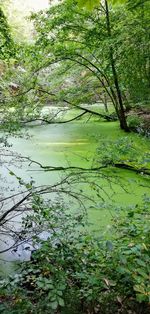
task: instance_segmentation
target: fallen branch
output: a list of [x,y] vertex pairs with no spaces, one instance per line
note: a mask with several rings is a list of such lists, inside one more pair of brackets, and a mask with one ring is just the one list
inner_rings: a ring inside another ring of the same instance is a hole
[[139,169],[131,165],[130,165],[123,163],[116,163],[112,164],[112,165],[117,168],[129,170],[137,173],[140,174],[150,175],[150,169],[146,168],[139,168]]
[[62,124],[66,123],[71,122],[80,118],[88,112],[86,112],[84,110],[84,112],[76,116],[75,117],[68,120],[62,121],[54,121],[43,118],[37,118],[24,121],[21,123],[29,123],[33,122],[40,121],[47,124]]
[[[73,121],[77,119],[81,116],[87,113],[89,113],[93,115],[95,115],[104,119],[108,121],[112,121],[113,119],[110,115],[102,114],[87,108],[83,107],[79,105],[74,104],[67,100],[63,98],[62,101],[64,102],[73,108],[76,108],[80,110],[84,111],[84,113],[75,117],[72,119],[64,121],[52,121],[52,118],[51,120],[45,119],[40,118],[35,120],[23,121],[23,123],[25,123],[32,122],[37,120],[42,121],[49,124],[56,123],[67,123]],[[51,96],[56,97],[56,94],[45,90],[40,88],[36,90],[36,91],[47,94]],[[26,91],[23,92],[16,95],[15,94],[15,98],[17,95],[17,97],[25,94],[32,90],[34,90],[34,87],[32,87]]]
[[[111,116],[99,113],[87,108],[74,104],[67,100],[63,98],[62,101],[66,103],[72,107],[73,109],[74,107],[80,110],[84,110],[86,113],[90,113],[91,114],[96,115],[107,120],[108,121],[112,121],[112,117]],[[51,96],[55,96],[56,98],[56,94],[48,92],[48,91],[41,89],[39,89],[37,90],[43,93],[45,93]]]
[[[138,168],[128,164],[120,162],[116,163],[110,161],[109,163],[103,164],[97,167],[93,167],[89,168],[72,166],[65,167],[61,166],[43,166],[41,163],[31,159],[32,158],[26,157],[21,157],[20,155],[20,158],[25,160],[28,161],[29,161],[29,167],[31,164],[35,164],[39,166],[45,171],[68,171],[73,170],[87,172],[97,171],[105,169],[109,167],[114,167],[122,169],[124,169],[136,172],[137,174],[141,174],[150,175],[150,169],[148,168]],[[38,170],[33,170],[36,171],[40,171]]]

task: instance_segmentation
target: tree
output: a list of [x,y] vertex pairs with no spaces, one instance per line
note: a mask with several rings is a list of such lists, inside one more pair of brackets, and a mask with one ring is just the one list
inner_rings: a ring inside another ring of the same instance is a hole
[[[78,8],[75,2],[69,1],[64,2],[49,9],[46,13],[33,16],[37,30],[37,39],[36,46],[38,50],[35,60],[38,59],[38,64],[34,63],[33,68],[39,66],[39,69],[47,69],[49,73],[49,81],[54,82],[55,73],[61,64],[64,63],[71,69],[69,81],[72,89],[68,90],[68,97],[72,96],[77,101],[79,94],[85,95],[87,99],[91,97],[90,91],[93,83],[93,91],[96,97],[102,94],[103,98],[107,93],[107,99],[113,103],[122,128],[128,130],[125,113],[125,109],[130,107],[134,103],[141,99],[142,103],[148,98],[149,74],[149,57],[148,55],[149,47],[147,35],[147,28],[143,29],[143,24],[140,20],[140,13],[137,18],[136,10],[128,6],[128,3],[115,6],[105,0],[104,5],[97,4],[99,2],[89,2],[94,5],[90,11],[82,7],[82,15],[80,7]],[[65,74],[62,78],[61,88],[57,89],[60,99],[64,89],[66,96],[69,83],[65,84]],[[89,90],[89,84],[81,74],[85,71],[87,77],[91,77],[91,87]],[[78,88],[72,88],[78,82],[77,75],[81,78]],[[141,37],[140,50],[138,49],[139,38],[138,34],[142,34]],[[48,87],[52,93],[52,85],[47,82]],[[147,14],[145,14],[145,26],[148,20]],[[138,62],[138,50],[140,53],[140,62]],[[80,86],[88,87],[81,91]],[[44,61],[41,57],[41,51],[44,56]],[[121,1],[122,4],[127,1]],[[138,3],[137,8],[141,5]],[[134,27],[130,26],[131,22]],[[145,0],[144,5],[147,5]]]
[[[129,128],[128,128],[124,111],[124,109],[122,95],[119,83],[118,73],[117,75],[115,60],[114,57],[114,52],[112,46],[110,45],[109,51],[109,55],[112,71],[114,82],[115,87],[118,100],[118,106],[116,106],[116,110],[120,123],[121,130],[122,129],[126,131],[129,131]],[[107,29],[108,35],[108,37],[111,41],[112,35],[111,29],[110,18],[109,9],[107,0],[105,0],[105,12]]]
[[[0,198],[0,234],[12,236],[13,244],[2,249],[0,253],[12,249],[16,250],[19,245],[31,239],[36,251],[31,254],[31,261],[21,264],[20,273],[10,279],[0,281],[0,311],[7,313],[74,313],[115,313],[140,312],[144,314],[150,309],[145,304],[149,302],[149,226],[148,221],[150,200],[146,197],[143,204],[117,209],[116,213],[120,212],[119,217],[115,216],[113,220],[114,226],[107,234],[105,229],[98,237],[87,229],[85,209],[86,199],[90,202],[98,199],[97,208],[101,209],[108,204],[102,204],[98,201],[104,199],[100,192],[104,190],[108,167],[128,169],[146,177],[147,182],[150,174],[149,161],[149,152],[143,153],[141,147],[137,148],[132,139],[128,142],[126,137],[112,143],[101,142],[98,154],[91,162],[91,167],[87,168],[68,166],[69,167],[44,165],[29,158],[17,155],[13,155],[15,164],[21,161],[38,166],[41,171],[60,171],[65,172],[65,177],[54,185],[35,186],[33,181],[26,183],[12,171],[8,173],[17,179],[22,191],[16,195],[5,196]],[[54,101],[65,103],[72,108],[76,108],[83,111],[75,118],[79,118],[87,113],[93,114],[92,110],[83,106],[83,102],[92,103],[107,95],[107,100],[112,101],[119,119],[121,127],[127,131],[126,118],[124,112],[124,97],[128,95],[130,90],[128,75],[121,74],[126,58],[122,56],[126,49],[125,44],[120,44],[124,36],[129,34],[129,28],[124,26],[122,31],[122,16],[127,17],[124,23],[129,20],[130,15],[125,7],[111,8],[106,0],[100,7],[95,6],[91,12],[86,9],[82,11],[77,6],[76,2],[67,1],[37,16],[33,16],[37,26],[37,40],[36,45],[25,46],[18,51],[19,57],[3,78],[7,79],[4,94],[2,117],[7,131],[17,130],[20,122],[27,122],[36,119],[51,123],[50,117],[46,118],[41,116],[41,109],[45,102]],[[12,219],[19,215],[24,215],[19,230],[12,229]],[[95,197],[89,195],[89,189],[85,189],[85,194],[79,184],[90,186]],[[48,231],[48,238],[43,241],[40,237],[41,232]],[[110,186],[113,178],[118,185],[118,178],[115,173],[110,179]],[[77,212],[73,213],[72,199],[76,204]],[[129,52],[126,65],[131,63],[131,53]],[[16,87],[9,82],[13,77],[16,83]],[[147,67],[141,57],[141,64]],[[7,149],[6,156],[11,158]],[[103,179],[102,187],[99,178]],[[136,57],[134,68],[138,62]],[[56,202],[53,200],[56,192]],[[7,159],[3,151],[3,158]],[[130,46],[132,41],[129,35]],[[121,58],[118,54],[121,49]],[[52,193],[53,197],[47,197]],[[106,120],[110,117],[105,115]]]
[[[128,92],[130,89],[130,94],[135,96],[137,101],[139,93],[139,100],[143,90],[142,101],[144,95],[144,100],[147,99],[149,84],[150,72],[149,51],[150,47],[149,42],[149,30],[148,32],[149,18],[149,6],[147,6],[147,0],[144,1],[138,0],[136,2],[124,0],[123,1],[113,0],[114,1],[104,0],[105,8],[105,13],[107,28],[108,36],[111,41],[112,35],[110,16],[109,3],[127,3],[129,7],[131,13],[130,15],[128,11],[128,22],[126,21],[124,26],[132,24],[132,30],[134,33],[134,39],[132,36],[132,43],[130,42],[130,28],[128,31],[128,43],[125,48],[123,46],[122,57],[124,62],[123,54],[126,54],[125,60],[128,58],[128,65],[125,66],[122,61],[123,66],[118,77],[118,72],[116,69],[116,64],[114,56],[114,50],[111,44],[109,50],[111,66],[119,104],[119,108],[117,108],[120,125],[122,129],[128,129],[124,112],[122,92],[120,86],[119,79],[122,79],[121,72],[125,72],[126,78],[129,79],[130,77],[130,83],[128,86]],[[79,6],[88,8],[90,11],[101,4],[99,0],[95,1],[89,0],[78,0]],[[132,65],[130,75],[127,70],[130,69],[129,65],[131,61],[135,64],[134,71]],[[134,14],[135,9],[139,10],[138,14]],[[137,41],[133,46],[133,40]],[[126,47],[129,51],[126,53]],[[136,52],[136,48],[138,48],[137,55]],[[138,44],[142,42],[141,46]],[[136,28],[140,25],[139,29]],[[131,81],[134,83],[131,85]],[[135,22],[133,27],[134,20]],[[122,70],[125,68],[125,71]]]
[[[35,46],[30,44],[25,46],[26,48],[21,47],[21,62],[27,73],[21,81],[16,72],[16,79],[21,87],[17,97],[8,102],[29,103],[29,107],[34,107],[33,102],[37,109],[34,118],[40,118],[40,113],[41,105],[46,101],[64,103],[72,108],[74,107],[84,113],[83,103],[90,104],[101,101],[105,102],[112,103],[115,109],[121,128],[128,130],[126,121],[125,110],[129,108],[138,101],[147,102],[149,97],[148,89],[149,83],[149,60],[148,51],[149,47],[146,33],[147,27],[143,32],[143,24],[140,23],[140,13],[135,13],[135,9],[129,9],[127,5],[121,5],[113,6],[106,1],[105,5],[94,6],[90,12],[89,9],[82,8],[82,15],[81,8],[77,6],[76,2],[64,1],[63,3],[50,7],[46,13],[33,14],[32,16],[37,30],[36,42]],[[21,107],[22,115],[21,122],[30,120],[31,116],[31,112],[29,117]],[[109,121],[113,118],[106,114],[100,112],[99,116]],[[145,26],[149,17],[145,13],[144,24]],[[139,34],[142,34],[140,47],[138,47],[139,39]],[[91,109],[91,114],[99,115]],[[140,51],[140,62],[138,62],[138,54]],[[44,122],[52,121],[51,117]],[[32,92],[32,105],[30,100]],[[38,98],[39,106],[37,106],[37,100]],[[131,20],[133,27],[130,26]]]
[[[100,9],[95,9],[92,16],[88,11],[84,10],[82,14],[75,4],[67,1],[60,5],[56,6],[52,8],[47,12],[47,16],[53,16],[51,21],[48,20],[42,15],[36,18],[35,15],[37,29],[39,36],[36,45],[40,47],[37,49],[42,49],[46,56],[49,50],[49,56],[51,55],[52,60],[48,64],[57,62],[70,62],[75,64],[81,68],[85,68],[89,72],[98,79],[100,86],[104,89],[108,96],[113,102],[117,115],[119,119],[121,128],[127,131],[129,130],[127,126],[123,103],[123,99],[120,86],[114,57],[114,53],[111,42],[112,34],[110,20],[110,15],[107,0],[105,3],[105,7],[101,6]],[[98,41],[102,42],[102,46],[106,44],[106,57],[107,67],[111,67],[110,73],[107,73],[103,67],[103,54],[102,57],[97,45]],[[46,29],[44,39],[40,34]],[[93,38],[89,38],[92,36],[93,34]],[[102,34],[99,33],[100,30]]]
[[11,36],[10,29],[8,25],[7,20],[4,14],[2,9],[0,7],[0,59],[3,60],[8,59],[13,56],[14,56],[14,48],[13,41]]
[[140,105],[149,103],[149,89],[150,83],[149,79],[150,63],[149,57],[150,45],[150,36],[149,32],[150,24],[150,6],[149,2],[145,1],[141,1],[133,2],[131,0],[127,7],[127,10],[124,10],[120,26],[123,30],[122,34],[118,34],[118,50],[122,57],[122,61],[119,66],[119,73],[120,81],[124,83],[123,89],[126,90],[126,95],[132,105],[140,104]]

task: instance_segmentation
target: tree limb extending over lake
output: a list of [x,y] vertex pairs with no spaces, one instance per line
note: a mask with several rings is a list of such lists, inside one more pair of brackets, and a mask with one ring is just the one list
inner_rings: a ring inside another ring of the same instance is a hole
[[[99,166],[91,167],[86,167],[70,166],[66,167],[62,166],[45,166],[41,163],[30,158],[31,157],[21,156],[19,155],[18,157],[24,161],[28,161],[30,166],[33,164],[35,164],[39,166],[42,170],[43,171],[71,171],[75,170],[75,171],[92,172],[99,171],[107,168],[112,167],[129,170],[137,173],[138,174],[146,175],[150,176],[150,169],[145,167],[139,167],[132,165],[128,164],[125,162],[115,162],[111,161],[104,163]],[[33,170],[32,168],[32,171],[41,171],[39,170]],[[9,154],[8,156],[10,156]]]
[[[74,118],[63,121],[52,121],[52,119],[49,120],[44,118],[35,118],[28,120],[23,121],[23,123],[25,123],[37,121],[42,121],[42,122],[50,124],[55,123],[65,123],[73,121],[77,119],[86,114],[90,114],[95,115],[108,121],[112,121],[115,119],[110,115],[108,115],[100,113],[96,111],[94,111],[88,108],[84,107],[81,105],[77,105],[71,102],[64,98],[61,101],[65,103],[70,106],[71,106],[72,110],[74,108],[80,109],[78,110],[85,111],[81,114],[80,114],[75,117]],[[44,89],[40,88],[39,88],[35,91],[47,94],[50,96],[55,97],[57,97],[56,93],[50,92]],[[34,90],[34,87],[32,87],[27,90],[19,93],[14,96],[15,97],[19,97],[24,95],[33,90]]]

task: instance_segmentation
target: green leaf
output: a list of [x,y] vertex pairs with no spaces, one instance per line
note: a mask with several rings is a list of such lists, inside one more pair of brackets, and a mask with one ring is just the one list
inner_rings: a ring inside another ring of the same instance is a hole
[[[100,6],[101,0],[77,0],[79,7],[84,7],[91,11],[95,8],[99,6]],[[111,2],[113,4],[121,3],[125,3],[127,1],[125,0],[112,0],[107,2]]]
[[106,240],[106,248],[110,251],[114,250],[113,249],[113,243],[112,242],[108,240],[107,242]]
[[58,302],[56,301],[50,303],[50,307],[54,310],[56,310],[58,306]]
[[10,175],[15,176],[14,172],[10,171],[9,172]]
[[78,0],[78,3],[79,7],[84,7],[88,9],[88,10],[92,10],[93,9],[99,5],[100,5],[100,0]]
[[65,304],[63,299],[59,297],[58,300],[59,305],[63,307],[64,307]]

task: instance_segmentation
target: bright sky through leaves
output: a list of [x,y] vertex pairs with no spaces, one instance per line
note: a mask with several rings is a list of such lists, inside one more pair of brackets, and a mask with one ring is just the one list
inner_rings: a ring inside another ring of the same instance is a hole
[[42,9],[44,9],[48,7],[48,4],[49,0],[24,0],[26,1],[18,0],[13,0],[12,2],[14,6],[18,7],[22,6],[26,8],[26,12],[28,11],[30,12],[31,10],[38,11]]
[[27,19],[31,12],[37,12],[48,7],[49,0],[11,0],[10,4],[6,8],[6,13],[8,20],[9,24],[11,25],[12,31],[13,36],[16,41],[28,41],[32,40],[33,26],[32,22]]

